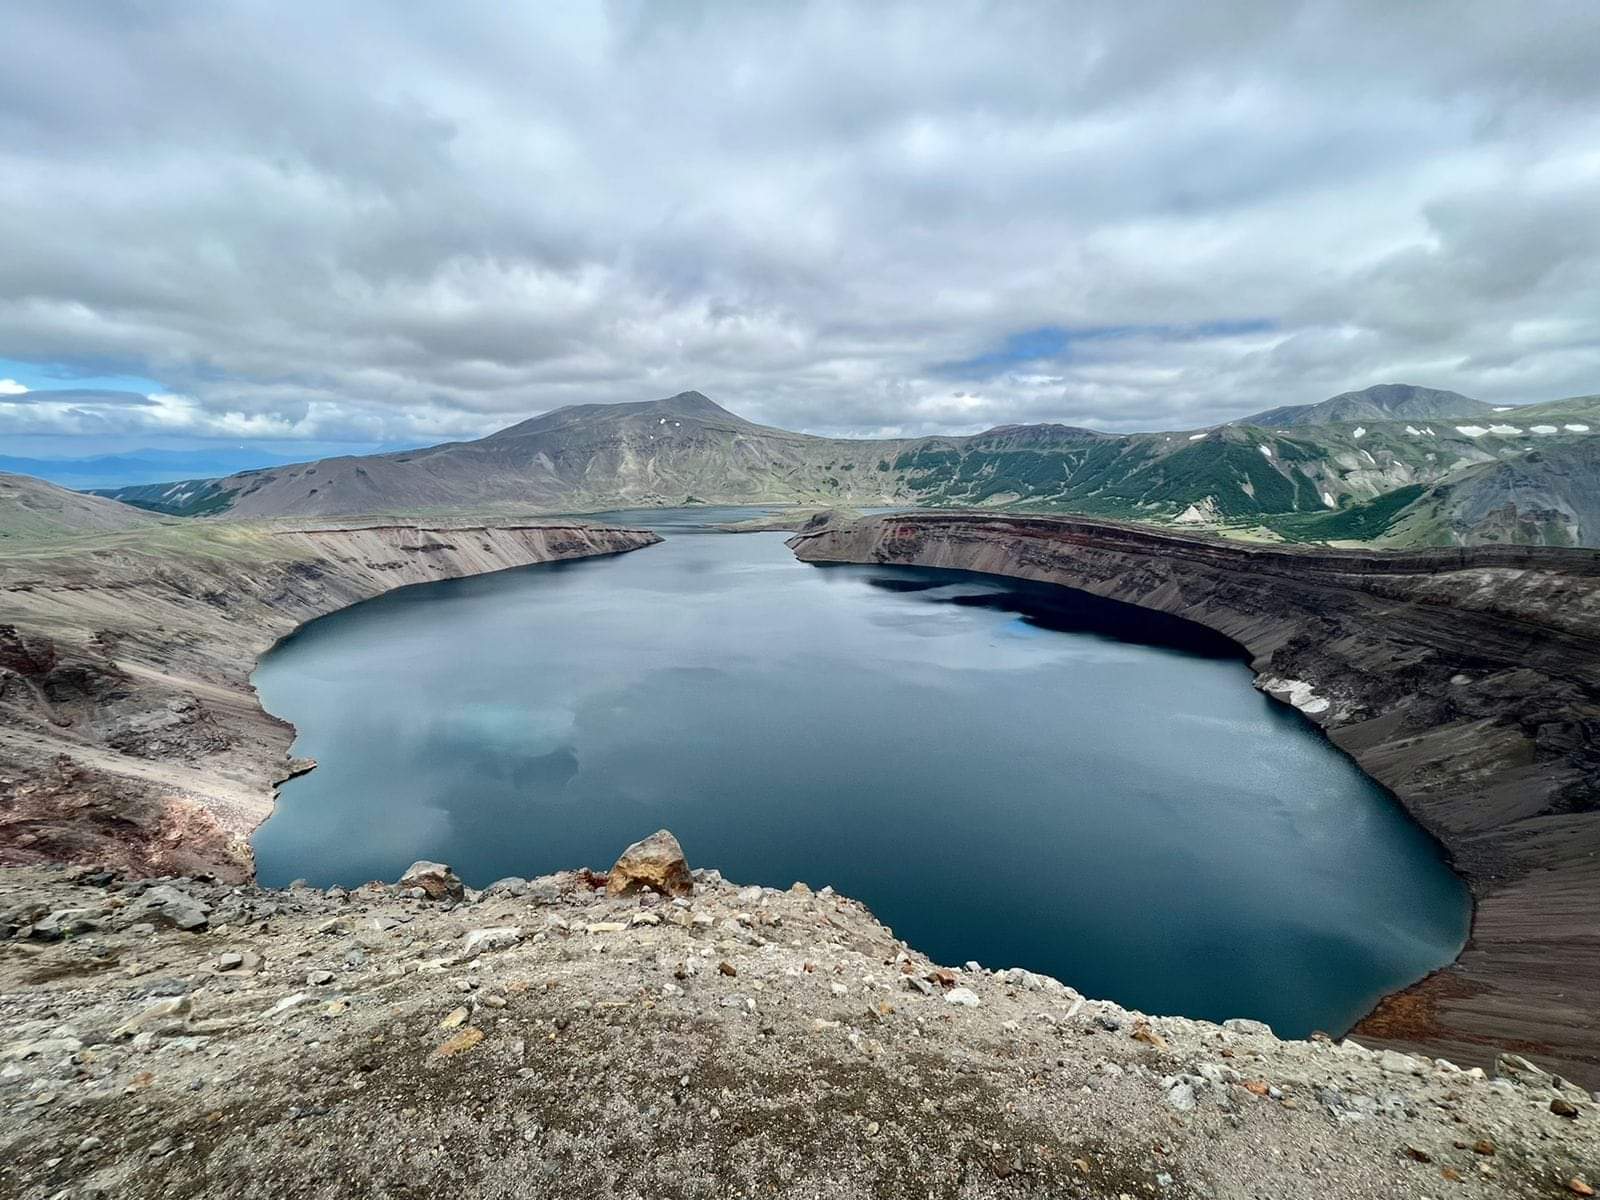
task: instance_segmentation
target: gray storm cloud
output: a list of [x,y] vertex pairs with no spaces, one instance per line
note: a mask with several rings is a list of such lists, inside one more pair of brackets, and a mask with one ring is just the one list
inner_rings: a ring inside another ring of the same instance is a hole
[[135,432],[380,440],[468,437],[566,402],[648,399],[694,386],[755,420],[820,432],[934,432],[1045,418],[1112,429],[1192,426],[1396,378],[1514,403],[1600,389],[1600,5],[1485,3],[433,6],[273,3],[192,6],[22,2],[0,9],[0,246],[0,359],[151,377],[162,389],[152,404],[91,404],[0,393],[0,433]]

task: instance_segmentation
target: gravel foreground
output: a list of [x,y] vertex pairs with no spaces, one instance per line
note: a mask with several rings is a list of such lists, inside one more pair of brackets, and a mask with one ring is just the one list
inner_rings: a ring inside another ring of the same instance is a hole
[[575,871],[434,900],[412,887],[265,890],[198,879],[129,880],[79,867],[0,870],[0,1197],[462,1197],[495,1196],[748,1197],[962,1196],[1145,1197],[1570,1197],[1600,1186],[1600,1103],[1581,1089],[1506,1055],[1492,1075],[1347,1042],[1280,1042],[1259,1024],[1141,1016],[1026,971],[940,968],[898,940],[859,903],[824,890],[742,888],[697,870],[691,896],[606,895],[604,875]]

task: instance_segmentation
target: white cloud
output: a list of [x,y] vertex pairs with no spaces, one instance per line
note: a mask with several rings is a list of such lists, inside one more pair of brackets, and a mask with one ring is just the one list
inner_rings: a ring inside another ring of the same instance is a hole
[[21,395],[29,393],[29,389],[12,378],[0,379],[0,396],[9,395]]
[[[1426,383],[1506,402],[1596,391],[1600,357],[1600,78],[1592,69],[1600,6],[1547,0],[1537,21],[1494,0],[1463,0],[1446,24],[1424,6],[1233,0],[1228,12],[1187,3],[979,4],[500,6],[448,12],[355,1],[334,8],[245,4],[196,10],[22,5],[0,8],[0,41],[34,49],[0,76],[0,173],[0,357],[157,379],[169,392],[146,406],[0,405],[0,435],[51,420],[71,429],[383,440],[471,436],[565,402],[642,399],[695,386],[755,420],[827,432],[961,431],[1028,419],[1122,428],[1191,428],[1388,379]],[[1005,360],[1008,338],[1049,326],[1069,331],[1063,347],[1037,359]],[[986,363],[954,378],[947,364]]]

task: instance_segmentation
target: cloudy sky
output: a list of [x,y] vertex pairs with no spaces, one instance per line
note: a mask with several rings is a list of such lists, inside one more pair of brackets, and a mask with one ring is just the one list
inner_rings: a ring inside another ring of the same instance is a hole
[[1114,429],[1189,427],[1388,380],[1428,383],[1505,403],[1600,391],[1600,5],[1588,0],[1303,3],[722,4],[118,3],[14,0],[0,15],[0,448],[51,452],[224,439],[288,446],[417,442],[475,435],[567,402],[644,399],[696,387],[752,419],[821,433],[956,432],[1045,418]]

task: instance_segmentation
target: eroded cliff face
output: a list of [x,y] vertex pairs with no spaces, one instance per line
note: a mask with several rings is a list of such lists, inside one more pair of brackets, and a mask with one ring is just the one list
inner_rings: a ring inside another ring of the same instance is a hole
[[51,542],[50,548],[0,557],[0,864],[57,861],[103,863],[138,872],[213,873],[238,880],[252,871],[246,837],[270,812],[277,783],[304,766],[286,759],[293,729],[262,710],[248,680],[257,658],[279,638],[306,621],[393,588],[536,563],[628,551],[660,540],[648,531],[556,522],[539,524],[345,524],[300,528],[248,525],[176,526]]
[[1499,1048],[1517,1049],[1593,1086],[1600,1086],[1600,905],[1600,577],[1600,553],[1500,546],[1390,554],[1247,546],[1092,519],[947,513],[869,517],[801,533],[788,543],[805,562],[895,563],[961,569],[1057,583],[1183,617],[1222,632],[1246,649],[1261,688],[1301,709],[1443,843],[1478,899],[1472,938],[1455,964],[1389,999],[1356,1032],[1466,1062],[1484,1062]]

